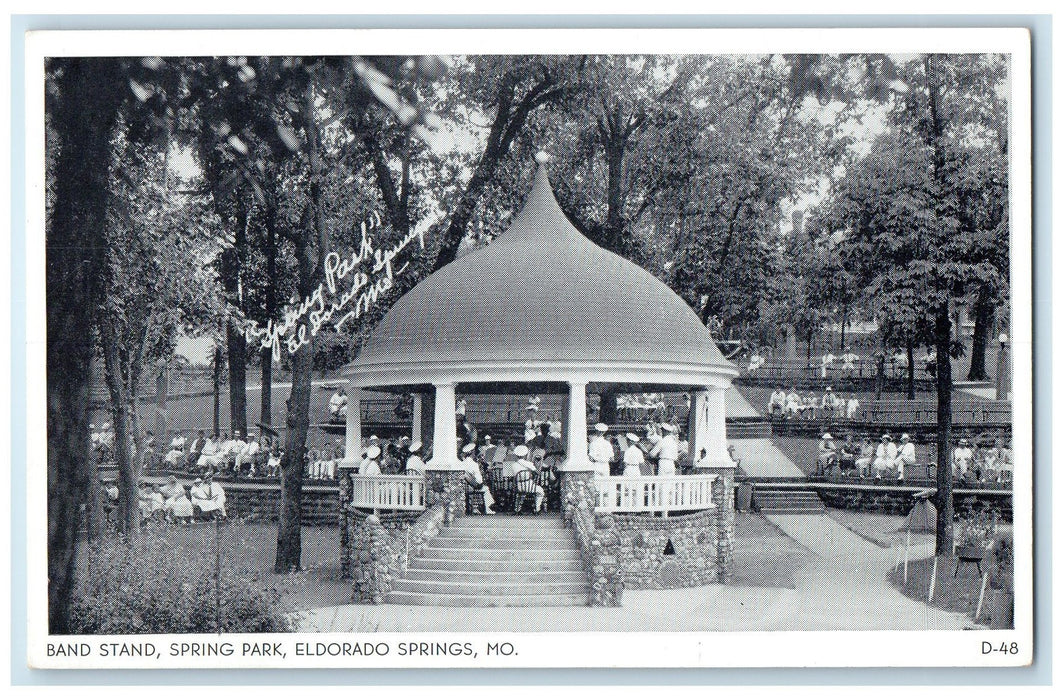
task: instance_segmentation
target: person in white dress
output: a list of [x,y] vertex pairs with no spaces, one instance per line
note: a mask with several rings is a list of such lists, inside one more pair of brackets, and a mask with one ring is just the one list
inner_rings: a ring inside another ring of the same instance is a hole
[[954,475],[959,478],[965,478],[973,463],[973,454],[968,439],[961,439],[953,452],[952,464]]
[[854,418],[860,405],[859,401],[855,395],[852,395],[846,403],[846,418],[850,420]]
[[213,435],[203,443],[203,446],[197,464],[198,467],[217,467],[219,460],[219,443],[216,435]]
[[902,481],[905,477],[905,469],[915,466],[916,460],[915,444],[912,443],[908,434],[902,434],[900,439],[901,443],[898,450],[898,455],[895,461],[894,465],[898,472],[898,478]]
[[821,378],[825,379],[836,358],[829,350],[828,352],[821,357]]
[[676,462],[679,457],[679,449],[678,440],[676,436],[677,428],[669,423],[663,423],[662,428],[664,435],[651,451],[650,456],[658,459],[657,476],[676,476]]
[[495,501],[488,486],[485,482],[480,465],[475,456],[476,448],[475,444],[469,443],[463,448],[461,465],[466,474],[467,481],[472,488],[478,488],[484,496],[485,512],[488,516],[496,513],[493,509]]
[[173,520],[191,518],[192,514],[192,505],[186,494],[184,486],[178,482],[175,476],[171,475],[167,483],[159,490],[165,499],[164,504],[164,512],[169,519]]
[[164,458],[165,463],[173,467],[178,466],[184,459],[185,454],[184,451],[186,444],[186,438],[182,435],[178,434],[170,441],[169,450]]
[[872,467],[876,478],[880,478],[882,474],[893,467],[897,458],[897,447],[889,434],[884,434],[881,438],[880,442],[876,449],[875,458]]
[[609,427],[603,423],[599,423],[595,425],[596,436],[589,442],[588,453],[595,475],[606,477],[610,476],[610,463],[615,457],[614,449],[606,437]]
[[627,433],[628,446],[624,453],[623,458],[624,470],[623,475],[626,477],[636,477],[641,476],[641,468],[645,461],[645,456],[639,444],[640,439],[638,435],[633,433]]
[[213,474],[209,472],[204,476],[201,486],[199,498],[193,498],[192,502],[207,518],[216,517],[226,518],[226,512],[225,505],[226,499],[223,487],[213,481]]
[[791,388],[790,392],[786,395],[785,413],[787,417],[794,418],[798,417],[803,407],[803,401],[801,397],[797,392],[795,388]]
[[538,418],[538,409],[534,404],[529,404],[526,409],[526,416],[524,434],[524,438],[525,444],[529,443],[537,436],[541,422]]
[[381,475],[380,465],[378,460],[381,454],[381,448],[377,445],[371,445],[367,448],[366,457],[361,464],[358,473],[362,475]]

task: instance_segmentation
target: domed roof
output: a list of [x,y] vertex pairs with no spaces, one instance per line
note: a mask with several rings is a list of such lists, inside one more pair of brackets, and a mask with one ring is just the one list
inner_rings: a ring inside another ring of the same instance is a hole
[[419,365],[448,362],[516,365],[549,362],[620,366],[683,365],[734,377],[734,366],[721,355],[708,330],[689,306],[665,284],[635,264],[592,243],[573,226],[555,201],[545,166],[541,165],[535,175],[532,190],[509,229],[488,245],[459,258],[426,278],[403,296],[380,321],[351,366],[356,372],[378,365]]

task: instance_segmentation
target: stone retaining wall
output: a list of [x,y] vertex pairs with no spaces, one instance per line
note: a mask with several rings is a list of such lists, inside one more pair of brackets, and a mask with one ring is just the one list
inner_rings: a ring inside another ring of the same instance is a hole
[[[913,491],[908,490],[864,489],[834,489],[827,487],[815,489],[827,506],[833,508],[888,514],[906,515],[914,505]],[[1010,491],[991,493],[982,492],[973,494],[960,491],[953,494],[955,511],[960,514],[969,508],[977,511],[984,510],[997,510],[1004,520],[1010,521],[1012,517],[1012,495]]]
[[698,586],[719,581],[717,514],[714,510],[684,516],[663,518],[639,515],[613,515],[614,525],[625,584],[632,589],[656,589]]
[[[248,484],[220,482],[225,490],[227,512],[230,518],[276,521],[279,516],[281,491],[279,484]],[[337,526],[339,521],[339,489],[335,487],[304,486],[302,492],[302,525]]]

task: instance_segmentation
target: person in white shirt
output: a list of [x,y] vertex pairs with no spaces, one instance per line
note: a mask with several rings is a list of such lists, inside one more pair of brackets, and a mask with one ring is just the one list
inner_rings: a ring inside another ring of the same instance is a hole
[[209,518],[214,517],[226,518],[225,504],[226,500],[224,490],[221,485],[213,482],[213,474],[209,471],[204,477],[200,488],[198,497],[193,497],[192,501],[193,505],[199,508],[203,515]]
[[526,416],[524,434],[524,439],[526,445],[537,436],[541,422],[538,418],[538,409],[534,404],[529,404],[526,409]]
[[240,431],[234,431],[232,438],[226,445],[226,463],[235,467],[239,455],[247,448],[247,442],[244,440]]
[[753,354],[750,357],[748,371],[753,372],[759,369],[765,362],[765,358],[761,355],[759,350],[754,350]]
[[901,443],[898,450],[898,455],[894,463],[898,473],[898,479],[903,480],[905,477],[905,468],[914,466],[916,462],[915,444],[911,442],[909,434],[902,434],[900,439]]
[[213,435],[203,443],[203,446],[197,464],[198,467],[217,467],[219,463],[219,443],[216,435]]
[[823,434],[819,446],[817,463],[820,473],[825,474],[837,463],[837,450],[831,434],[828,432]]
[[418,474],[423,476],[425,472],[425,464],[420,454],[422,447],[422,443],[418,441],[410,444],[408,448],[409,455],[406,462],[405,470],[407,474]]
[[170,441],[169,450],[164,458],[164,462],[172,467],[175,467],[184,460],[184,450],[186,443],[186,438],[179,434]]
[[860,403],[856,396],[852,395],[848,400],[846,404],[846,418],[850,420],[854,418],[859,407]]
[[844,354],[841,356],[842,366],[842,370],[852,374],[856,369],[856,364],[859,360],[858,356],[852,352],[851,348],[847,347]]
[[381,450],[379,446],[375,445],[370,445],[366,451],[366,456],[360,466],[358,473],[362,475],[381,475],[380,465],[378,460],[381,454]]
[[341,417],[341,411],[344,401],[344,397],[341,393],[342,390],[338,390],[330,397],[328,405],[331,421],[338,421]]
[[258,438],[252,435],[240,451],[236,454],[235,461],[235,467],[237,471],[254,463],[255,457],[261,448]]
[[776,415],[776,410],[780,416],[785,412],[787,399],[786,391],[780,388],[772,392],[768,404],[768,412],[769,416]]
[[624,469],[623,476],[628,477],[633,477],[641,476],[641,470],[645,460],[645,456],[639,444],[640,439],[638,435],[633,433],[627,433],[628,446],[624,453],[623,458]]
[[614,459],[615,455],[613,447],[605,437],[609,427],[603,423],[599,423],[595,425],[596,436],[590,442],[588,448],[589,457],[593,468],[596,475],[606,477],[610,476],[610,462]]
[[186,519],[192,517],[192,505],[186,494],[184,486],[178,482],[175,476],[171,475],[167,483],[159,490],[164,498],[164,512],[169,519]]
[[803,407],[803,401],[799,394],[797,393],[795,388],[791,388],[790,392],[787,394],[785,412],[788,417],[795,418],[799,416]]
[[456,406],[456,415],[459,419],[464,419],[466,415],[467,409],[467,403],[466,399],[462,398],[457,401]]
[[875,459],[872,466],[876,478],[880,478],[882,473],[893,467],[897,458],[897,447],[889,434],[884,434],[881,439],[879,444],[876,449]]
[[828,417],[837,415],[838,406],[840,401],[837,395],[833,391],[832,387],[828,386],[826,392],[822,398],[820,405],[823,417]]
[[[518,445],[513,449],[513,453],[517,460],[513,465],[514,477],[519,479],[519,475],[523,472],[529,472],[537,477],[538,471],[533,463],[528,460],[529,451],[526,445]],[[536,513],[540,513],[545,496],[545,492],[542,486],[536,482],[528,493],[534,494],[534,508]]]
[[970,447],[970,442],[966,439],[961,439],[958,445],[953,452],[952,464],[954,475],[958,478],[965,478],[973,463],[973,453]]
[[829,370],[833,364],[836,358],[829,350],[828,352],[821,357],[821,378],[826,378]]
[[490,515],[496,513],[493,509],[495,501],[488,486],[485,482],[480,465],[474,455],[476,450],[476,446],[470,442],[463,448],[461,465],[466,474],[467,481],[471,487],[479,489],[483,495],[485,507],[485,514]]
[[676,476],[676,462],[679,457],[679,449],[676,434],[677,428],[669,423],[665,423],[661,426],[665,433],[661,440],[654,447],[649,455],[658,459],[657,476]]

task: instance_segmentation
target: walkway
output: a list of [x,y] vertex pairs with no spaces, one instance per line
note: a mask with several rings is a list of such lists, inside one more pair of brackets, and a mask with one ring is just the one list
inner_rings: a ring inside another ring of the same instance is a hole
[[866,543],[871,547],[859,556],[820,560],[799,572],[795,589],[712,585],[689,589],[625,591],[623,608],[458,608],[387,605],[373,606],[350,605],[317,609],[303,614],[300,631],[343,633],[375,632],[631,632],[875,630],[960,630],[970,626],[970,620],[964,615],[939,610],[907,598],[889,584],[886,576],[894,563],[895,551]]

